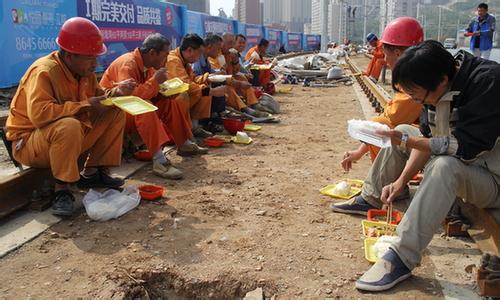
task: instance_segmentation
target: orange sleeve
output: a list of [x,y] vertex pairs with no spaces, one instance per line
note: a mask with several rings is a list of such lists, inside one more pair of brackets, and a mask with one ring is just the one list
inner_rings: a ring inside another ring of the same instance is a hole
[[108,70],[106,75],[101,79],[101,85],[109,90],[112,86],[112,82],[108,82],[111,81],[118,82],[129,79],[134,79],[138,84],[132,93],[133,97],[134,96],[140,97],[142,99],[149,100],[157,96],[159,92],[160,88],[158,82],[152,76],[143,83],[141,84],[142,79],[137,66],[134,61],[128,61],[128,62],[120,66]]
[[390,103],[387,104],[384,110],[384,114],[378,117],[373,118],[372,120],[377,122],[386,124],[390,127],[393,128],[401,124],[411,124],[415,123],[418,119],[422,111],[422,105],[412,100],[406,95],[402,93],[396,93]]
[[201,94],[201,90],[206,87],[206,85],[195,82],[195,78],[191,77],[188,73],[180,60],[176,57],[172,55],[169,55],[167,61],[167,71],[169,78],[179,78],[184,82],[189,84],[189,89],[188,93],[191,95],[196,94]]
[[[35,128],[41,128],[59,119],[66,117],[73,116],[79,113],[82,108],[91,106],[86,99],[82,99],[78,102],[72,101],[66,101],[62,103],[54,98],[53,86],[49,72],[44,70],[38,71],[35,70],[30,81],[26,86],[27,108],[27,115]],[[57,82],[57,78],[52,78]]]

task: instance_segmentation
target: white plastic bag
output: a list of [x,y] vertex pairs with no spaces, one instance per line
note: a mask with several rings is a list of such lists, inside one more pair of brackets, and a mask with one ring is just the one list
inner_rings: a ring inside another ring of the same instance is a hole
[[111,189],[105,191],[104,193],[100,193],[92,189],[90,189],[83,199],[83,203],[87,214],[91,219],[98,221],[106,221],[115,218],[117,218],[138,206],[140,201],[140,197],[138,189],[135,187],[131,186],[126,188],[121,192]]
[[357,120],[353,119],[348,121],[348,132],[351,137],[358,140],[383,148],[391,147],[391,142],[390,138],[377,134],[375,130],[391,130],[387,125],[376,122],[363,120]]

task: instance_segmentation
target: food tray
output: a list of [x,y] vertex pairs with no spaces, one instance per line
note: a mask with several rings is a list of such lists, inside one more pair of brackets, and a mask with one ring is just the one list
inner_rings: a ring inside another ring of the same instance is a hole
[[[361,191],[363,185],[363,181],[362,180],[352,179],[343,179],[345,180],[340,180],[333,184],[328,185],[321,189],[320,190],[321,194],[336,198],[345,199],[349,199],[359,194]],[[346,181],[350,186],[351,184],[351,190],[349,194],[350,195],[345,196],[336,194],[334,191],[336,185],[342,181]]]
[[184,83],[181,79],[177,78],[173,78],[173,79],[168,80],[161,84],[160,85],[160,93],[163,95],[168,97],[174,95],[186,92],[189,90],[189,84]]
[[[381,221],[376,222],[365,220],[363,220],[362,223],[363,235],[366,237],[375,237],[373,236],[369,236],[369,234],[370,228],[374,228],[376,233],[379,235],[377,236],[386,235],[397,235],[396,230],[397,226],[392,224],[388,224],[385,222],[379,222]],[[387,232],[383,231],[387,228]]]
[[[378,222],[385,222],[386,220],[387,214],[387,210],[369,209],[371,210],[368,210],[367,218],[369,221]],[[392,219],[391,224],[395,225],[399,224],[402,218],[401,214],[398,210],[393,210],[392,213]],[[375,217],[382,216],[384,220],[379,220]]]
[[374,244],[377,242],[378,238],[370,237],[368,237],[364,239],[364,247],[365,257],[369,262],[374,263],[378,260],[378,258],[374,250],[373,249]]
[[109,106],[110,102],[122,110],[132,115],[138,115],[155,111],[159,108],[151,104],[138,97],[134,96],[123,96],[121,97],[115,97],[106,99],[101,101],[101,104]]
[[215,83],[221,83],[232,77],[232,75],[209,75],[208,77],[208,81]]
[[245,131],[258,131],[262,129],[262,126],[257,125],[253,124],[246,124],[244,128]]
[[255,70],[268,70],[272,69],[273,65],[270,63],[268,64],[255,64],[250,67],[250,69]]

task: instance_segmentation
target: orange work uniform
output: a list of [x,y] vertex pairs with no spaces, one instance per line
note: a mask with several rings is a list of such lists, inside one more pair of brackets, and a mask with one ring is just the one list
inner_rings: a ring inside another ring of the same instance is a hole
[[[401,124],[412,124],[417,123],[423,107],[422,105],[414,101],[407,95],[403,93],[396,92],[391,100],[386,105],[384,109],[384,113],[378,116],[371,118],[371,121],[373,121],[384,124],[388,126],[392,129]],[[380,149],[380,148],[369,144],[369,150],[372,161],[375,159]]]
[[[262,69],[257,72],[258,76],[258,82],[260,86],[265,86],[270,83],[271,79],[271,70],[269,69]],[[252,63],[257,64],[265,64],[269,63],[258,53],[258,46],[253,46],[255,47],[250,48],[246,54],[245,57],[245,61],[249,61],[251,60],[254,53],[258,54],[259,59],[257,60],[253,60]]]
[[158,82],[154,79],[155,69],[151,68],[146,69],[139,49],[137,47],[134,51],[124,54],[111,63],[105,72],[100,82],[101,86],[106,89],[111,89],[113,86],[113,82],[118,82],[129,79],[134,79],[137,85],[132,94],[133,95],[152,102],[159,108],[157,111],[134,116],[127,114],[127,125],[126,132],[130,132],[137,131],[150,152],[155,153],[173,139],[176,145],[182,145],[188,139],[192,137],[191,126],[187,112],[176,102],[169,98],[163,97],[158,95],[160,88]]
[[373,56],[365,72],[365,75],[370,76],[378,80],[383,67],[385,64],[385,59],[384,61],[385,56],[383,50],[383,45],[382,41],[377,41],[377,44],[372,53]]
[[[235,88],[231,80],[228,80],[227,83],[226,104],[234,109],[241,110],[247,107],[258,103],[258,100],[255,94],[255,90],[251,87],[247,89]],[[235,66],[231,65],[231,59],[230,54],[225,54],[224,57],[226,62],[226,66],[221,66],[218,59],[209,58],[208,60],[211,65],[213,69],[219,69],[224,68],[228,75],[233,75],[233,79],[241,81],[248,81],[246,77],[241,75],[236,75],[239,71],[239,65]],[[244,102],[241,96],[246,97]]]
[[76,182],[80,179],[78,164],[78,159],[82,153],[88,153],[86,168],[118,166],[121,161],[121,154],[125,121],[125,114],[116,107],[98,111],[89,105],[88,98],[105,94],[97,82],[95,74],[82,78],[75,78],[62,60],[57,51],[50,54],[35,61],[29,68],[21,80],[17,91],[12,101],[6,125],[8,139],[13,141],[13,157],[23,165],[40,168],[50,168],[54,177],[62,182]]
[[180,48],[176,48],[168,54],[166,66],[169,78],[178,78],[189,85],[188,93],[189,97],[179,97],[174,100],[178,102],[183,106],[188,105],[190,112],[190,120],[198,120],[210,118],[212,97],[211,96],[203,95],[203,90],[208,89],[207,81],[208,73],[200,76],[195,76],[190,64],[186,62],[182,55]]

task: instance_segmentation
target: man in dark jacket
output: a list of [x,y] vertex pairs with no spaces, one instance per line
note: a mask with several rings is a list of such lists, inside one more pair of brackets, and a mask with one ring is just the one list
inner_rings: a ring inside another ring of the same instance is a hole
[[[391,139],[393,147],[384,149],[379,155],[381,160],[391,162],[398,161],[402,167],[398,176],[381,176],[384,186],[379,200],[383,203],[392,203],[404,190],[411,178],[420,170],[425,167],[425,176],[397,230],[398,237],[392,242],[389,250],[355,283],[358,289],[370,291],[381,291],[389,289],[411,276],[411,270],[421,262],[421,254],[446,216],[457,196],[481,208],[500,208],[500,107],[497,102],[500,91],[500,65],[494,62],[477,58],[464,51],[459,51],[455,58],[436,41],[427,41],[405,51],[398,61],[392,73],[393,87],[406,93],[415,101],[425,104],[427,108],[427,115],[423,125],[429,125],[433,138],[408,134],[397,129],[379,132]],[[404,159],[403,150],[409,152],[409,158]],[[384,173],[383,167],[379,172]]]

